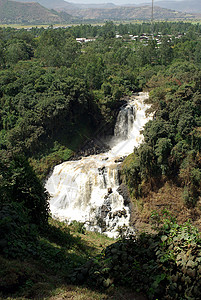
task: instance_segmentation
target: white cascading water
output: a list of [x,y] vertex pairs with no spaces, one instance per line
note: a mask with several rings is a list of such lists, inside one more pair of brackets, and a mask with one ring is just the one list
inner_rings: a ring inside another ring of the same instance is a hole
[[67,161],[55,167],[52,174],[47,181],[45,186],[50,195],[50,209],[53,216],[69,223],[74,220],[84,222],[87,230],[96,231],[103,233],[110,237],[118,237],[118,229],[125,226],[129,228],[130,214],[130,210],[129,205],[125,205],[124,199],[118,192],[119,183],[118,168],[119,164],[118,160],[123,157],[128,155],[133,152],[134,147],[139,146],[143,139],[143,135],[140,132],[145,124],[151,119],[152,115],[146,116],[145,113],[150,106],[144,103],[144,100],[148,98],[148,93],[139,93],[137,96],[133,95],[130,99],[127,104],[122,107],[118,115],[114,131],[114,136],[110,142],[111,150],[106,153],[88,156],[76,161]]

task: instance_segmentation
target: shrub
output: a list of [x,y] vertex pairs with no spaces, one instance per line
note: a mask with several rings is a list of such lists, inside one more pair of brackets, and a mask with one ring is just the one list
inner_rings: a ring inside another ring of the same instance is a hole
[[30,219],[28,215],[28,211],[21,204],[12,202],[14,203],[5,203],[0,205],[0,252],[8,257],[16,258],[17,257],[22,257],[26,256],[30,254],[34,254],[36,250],[37,233],[37,229],[36,225],[30,223]]
[[175,222],[173,218],[163,220],[163,224],[159,228],[159,232],[155,234],[149,234],[143,233],[137,237],[125,239],[111,245],[104,250],[100,256],[88,262],[82,267],[77,269],[72,275],[73,281],[83,282],[86,280],[89,285],[101,286],[104,288],[108,287],[112,284],[121,285],[125,285],[132,287],[136,290],[145,292],[149,299],[189,299],[196,300],[200,299],[201,295],[200,287],[201,283],[201,269],[200,265],[201,259],[201,240],[198,232],[189,222],[180,226]]
[[48,217],[49,210],[47,201],[48,197],[42,184],[34,172],[32,168],[25,157],[20,155],[16,155],[7,159],[3,159],[0,163],[0,190],[1,196],[0,201],[3,205],[3,203],[21,203],[24,208],[27,212],[30,218],[30,222],[37,225],[42,228],[47,225]]

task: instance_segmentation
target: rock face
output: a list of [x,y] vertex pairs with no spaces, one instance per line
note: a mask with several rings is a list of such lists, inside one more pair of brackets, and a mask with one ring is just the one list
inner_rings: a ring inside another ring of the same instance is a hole
[[130,199],[130,195],[128,189],[128,187],[124,184],[122,183],[117,190],[120,195],[122,195],[122,196],[124,200],[124,205],[129,205],[131,201]]
[[107,152],[111,149],[109,145],[104,142],[104,138],[93,138],[86,142],[80,150],[76,153],[75,154],[71,159],[72,160],[77,160],[83,158],[81,157],[86,157],[91,155],[95,155]]
[[141,130],[144,125],[150,118],[145,116],[145,112],[149,105],[144,105],[144,99],[148,98],[148,94],[142,93],[131,98],[127,105],[124,105],[120,110],[115,128],[115,135],[106,146],[111,149],[104,153],[83,157],[79,160],[69,161],[55,167],[53,172],[46,183],[46,187],[51,196],[50,203],[50,208],[53,216],[70,223],[74,220],[84,222],[87,230],[102,232],[110,237],[116,237],[130,226],[130,204],[129,193],[124,185],[120,186],[119,167],[124,157],[132,152],[134,147],[139,145],[143,138],[141,134]]

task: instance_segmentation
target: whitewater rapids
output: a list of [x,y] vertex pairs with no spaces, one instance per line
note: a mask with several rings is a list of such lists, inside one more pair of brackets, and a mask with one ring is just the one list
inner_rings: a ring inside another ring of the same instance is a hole
[[127,104],[122,107],[119,112],[114,130],[114,135],[109,143],[111,150],[106,153],[88,156],[76,161],[67,161],[55,167],[52,174],[46,182],[45,186],[50,195],[50,209],[53,216],[69,223],[75,220],[80,222],[84,222],[87,230],[96,231],[106,234],[107,236],[117,238],[120,227],[129,228],[130,216],[130,208],[118,191],[119,184],[119,178],[118,167],[122,158],[133,152],[134,147],[138,147],[143,140],[143,135],[140,133],[144,126],[152,117],[152,115],[146,116],[145,112],[150,106],[144,103],[144,100],[148,98],[148,93],[140,93],[137,95],[133,95],[130,99]]

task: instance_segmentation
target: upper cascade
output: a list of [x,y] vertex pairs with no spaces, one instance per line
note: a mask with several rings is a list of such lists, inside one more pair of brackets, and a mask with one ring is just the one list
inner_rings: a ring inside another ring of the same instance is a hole
[[117,238],[121,227],[129,228],[130,218],[130,207],[128,203],[119,192],[119,175],[118,168],[121,158],[133,152],[134,147],[137,147],[143,140],[143,136],[141,133],[143,126],[153,117],[150,115],[146,117],[145,112],[150,106],[144,103],[144,100],[148,98],[148,93],[140,93],[137,95],[133,95],[128,103],[121,108],[118,115],[114,131],[114,136],[110,142],[111,150],[101,154],[88,156],[76,161],[68,161],[56,166],[53,171],[45,186],[50,195],[50,209],[53,216],[70,223],[74,220],[84,222],[87,230],[98,231],[112,237]]
[[129,135],[133,127],[133,125],[135,118],[135,106],[134,106],[131,104],[127,104],[127,105],[122,107],[117,117],[117,119],[114,130],[114,137],[118,138],[119,139],[128,139],[129,137]]

